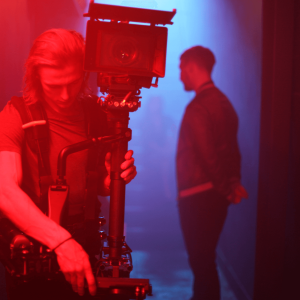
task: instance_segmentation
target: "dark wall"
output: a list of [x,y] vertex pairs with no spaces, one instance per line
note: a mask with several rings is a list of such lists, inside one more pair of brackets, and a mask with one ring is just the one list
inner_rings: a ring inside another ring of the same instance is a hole
[[48,29],[55,28],[61,28],[72,29],[82,33],[84,32],[84,24],[86,20],[82,16],[85,11],[86,13],[85,8],[87,8],[87,0],[79,1],[81,0],[46,0],[42,1],[36,0],[27,1],[28,13],[28,17],[30,21],[31,30],[30,31],[30,37],[32,41],[39,35],[43,32]]
[[[253,295],[255,250],[256,219],[259,153],[259,137],[260,115],[261,85],[261,1],[250,1],[228,0],[226,5],[230,5],[232,16],[237,20],[234,27],[230,29],[225,27],[223,29],[228,40],[223,43],[232,43],[230,52],[226,53],[228,62],[220,77],[220,83],[227,78],[229,82],[227,86],[221,87],[230,98],[239,116],[239,142],[242,158],[242,183],[248,191],[250,199],[244,200],[239,204],[229,206],[227,219],[221,235],[217,252],[219,265],[226,278],[238,299],[252,299]],[[220,45],[222,51],[224,46]]]
[[0,52],[0,109],[2,109],[8,100],[14,95],[20,95],[21,93],[23,71],[22,67],[29,52],[30,42],[29,36],[30,34],[30,27],[27,10],[27,5],[26,1],[0,1],[0,39],[1,43]]
[[299,201],[300,197],[300,191],[299,184],[300,176],[299,172],[300,168],[299,154],[300,150],[300,107],[299,103],[300,97],[300,3],[296,0],[284,1],[263,1],[263,79],[261,119],[260,160],[258,206],[256,262],[255,267],[255,280],[254,299],[300,299],[299,285],[300,251],[299,239],[300,233],[299,219],[300,213]]
[[25,1],[11,0],[9,1],[0,1],[0,39],[1,43],[0,52],[0,109],[2,109],[9,99],[15,95],[21,95],[23,71],[23,67],[33,41],[36,37],[47,29],[58,28],[74,29],[82,33],[85,31],[85,20],[82,15],[86,8],[88,0],[66,0],[62,1],[58,0],[29,0]]

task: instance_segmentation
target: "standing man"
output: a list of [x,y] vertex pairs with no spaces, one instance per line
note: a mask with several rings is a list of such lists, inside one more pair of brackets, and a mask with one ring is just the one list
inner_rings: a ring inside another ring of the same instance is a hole
[[[39,36],[35,41],[25,65],[24,88],[23,97],[9,101],[0,115],[0,212],[24,233],[46,246],[56,254],[59,266],[66,280],[63,284],[52,282],[39,281],[15,287],[7,275],[8,294],[9,300],[25,300],[76,299],[84,294],[84,287],[86,283],[90,292],[84,295],[88,298],[96,293],[96,283],[92,271],[88,255],[83,248],[66,229],[50,219],[42,211],[43,180],[49,161],[49,170],[50,184],[55,182],[57,170],[57,160],[59,152],[67,146],[86,140],[89,136],[91,127],[95,127],[90,116],[100,107],[87,102],[89,97],[86,97],[87,75],[83,70],[84,51],[85,47],[83,37],[75,31],[60,29],[52,29]],[[86,173],[88,172],[89,152],[85,150],[71,155],[67,158],[66,179],[69,186],[69,192],[68,225],[77,224],[84,219],[84,210],[87,191],[87,182]],[[105,196],[110,194],[110,153],[97,164],[98,178],[98,193]],[[34,125],[31,121],[24,127],[23,115],[42,115],[46,122],[35,125],[44,131],[40,143],[31,141],[26,126]],[[121,166],[122,171],[121,176],[127,184],[136,176],[136,170],[132,156],[132,151],[128,151]],[[100,112],[96,119],[98,125],[95,129],[105,135],[107,128],[104,112]],[[38,146],[36,152],[32,148],[32,143]],[[92,160],[91,166],[96,165],[96,161]]]
[[194,276],[193,295],[192,300],[220,300],[220,292],[218,276],[215,262],[216,256],[215,251],[222,228],[226,218],[228,205],[232,203],[236,204],[248,196],[246,191],[240,183],[240,154],[237,140],[238,120],[236,112],[227,98],[214,84],[211,78],[211,74],[215,61],[214,54],[208,49],[201,46],[195,46],[185,51],[181,56],[180,68],[181,72],[180,78],[186,91],[195,91],[196,96],[187,106],[181,125],[176,158],[177,167],[178,202],[181,225],[192,271]]

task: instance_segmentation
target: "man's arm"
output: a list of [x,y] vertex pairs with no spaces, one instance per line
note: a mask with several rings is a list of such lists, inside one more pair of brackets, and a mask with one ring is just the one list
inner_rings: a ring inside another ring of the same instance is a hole
[[235,204],[240,203],[242,198],[248,198],[248,194],[244,187],[240,183],[240,178],[228,178],[228,177],[224,170],[217,151],[213,137],[214,136],[213,132],[214,126],[213,122],[207,110],[198,108],[198,110],[194,109],[188,113],[188,125],[194,141],[194,145],[196,148],[203,165],[208,173],[209,173],[212,179],[215,189],[226,197],[228,201]]
[[[20,186],[22,179],[22,167],[20,154],[8,151],[0,151],[0,208],[1,212],[17,226],[21,230],[26,234],[32,237],[43,244],[52,249],[71,236],[69,232],[44,215],[28,196],[21,190]],[[84,278],[86,278],[88,283],[90,294],[96,294],[96,285],[89,261],[88,256],[77,242],[72,239],[64,243],[55,250],[60,267],[65,276],[66,280],[71,283],[74,291],[80,294],[84,294]]]
[[191,140],[197,152],[197,158],[201,161],[201,165],[204,169],[210,176],[212,180],[215,189],[223,195],[226,196],[230,193],[229,183],[229,179],[225,176],[223,168],[218,155],[214,139],[214,131],[213,133],[214,126],[213,121],[208,111],[203,107],[199,107],[195,106],[193,107],[189,107],[185,116],[185,127],[186,133],[190,135],[189,139]]

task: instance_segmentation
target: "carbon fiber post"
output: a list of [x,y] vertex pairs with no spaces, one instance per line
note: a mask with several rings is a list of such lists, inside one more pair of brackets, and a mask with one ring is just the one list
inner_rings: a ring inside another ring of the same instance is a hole
[[[112,153],[111,160],[111,185],[109,225],[109,235],[108,240],[110,249],[109,256],[112,261],[113,265],[119,265],[119,259],[121,259],[121,255],[124,238],[124,222],[125,200],[125,181],[119,176],[122,172],[120,166],[123,162],[128,148],[128,140],[124,139],[113,143],[111,153]],[[110,128],[110,134],[125,134],[128,130],[129,112],[125,111],[109,111],[108,116],[108,120]]]

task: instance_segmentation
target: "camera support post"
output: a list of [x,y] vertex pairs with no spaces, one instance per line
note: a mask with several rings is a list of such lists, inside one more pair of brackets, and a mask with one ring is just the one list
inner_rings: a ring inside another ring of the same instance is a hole
[[129,117],[129,112],[135,111],[139,105],[139,97],[135,95],[136,91],[110,90],[108,95],[105,97],[100,97],[98,102],[107,113],[109,132],[110,136],[123,136],[124,138],[112,142],[111,147],[111,170],[110,174],[111,180],[111,185],[109,218],[110,222],[109,221],[108,252],[107,258],[112,268],[112,277],[127,277],[132,269],[132,263],[126,264],[125,273],[122,269],[124,261],[123,252],[127,250],[127,246],[125,242],[124,231],[125,192],[125,183],[121,176],[122,170],[120,166],[124,160],[125,155],[128,149],[128,143],[131,139],[131,131],[128,127]]
[[[107,113],[109,128],[109,135],[114,136],[123,136],[124,138],[112,142],[111,153],[111,185],[109,221],[108,247],[103,247],[101,256],[98,262],[96,275],[98,288],[103,292],[119,299],[143,299],[152,294],[152,289],[148,279],[140,279],[128,278],[132,269],[131,250],[125,242],[124,231],[125,191],[125,183],[120,175],[122,171],[120,167],[128,148],[128,143],[131,138],[131,131],[128,127],[129,119],[129,112],[135,112],[140,106],[140,88],[157,87],[159,77],[165,77],[167,38],[167,29],[164,25],[173,24],[172,19],[176,13],[175,9],[171,12],[100,4],[96,4],[91,0],[88,13],[83,16],[91,18],[87,23],[85,58],[84,70],[98,73],[97,85],[100,87],[100,91],[104,96],[99,97],[98,102]],[[152,83],[153,78],[157,79]]]

